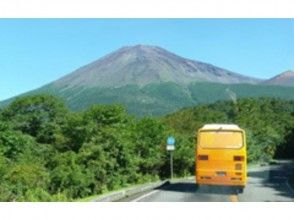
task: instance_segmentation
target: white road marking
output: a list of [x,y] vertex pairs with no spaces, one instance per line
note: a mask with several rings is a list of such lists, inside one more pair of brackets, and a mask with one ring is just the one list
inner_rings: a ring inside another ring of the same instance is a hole
[[286,184],[288,188],[289,188],[292,193],[294,193],[294,189],[292,188],[288,181],[288,180],[287,178]]
[[154,194],[158,192],[160,190],[155,190],[150,192],[146,194],[145,194],[140,197],[133,200],[130,202],[137,202],[145,198]]

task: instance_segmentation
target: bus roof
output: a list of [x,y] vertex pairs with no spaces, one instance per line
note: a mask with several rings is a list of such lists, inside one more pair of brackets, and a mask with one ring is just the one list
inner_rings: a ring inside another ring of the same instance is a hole
[[234,124],[206,124],[200,129],[203,130],[223,130],[221,129],[226,130],[241,130],[241,129],[238,125]]

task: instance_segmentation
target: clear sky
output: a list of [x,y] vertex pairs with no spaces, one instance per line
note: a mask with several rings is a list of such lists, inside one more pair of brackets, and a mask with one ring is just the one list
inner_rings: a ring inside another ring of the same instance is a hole
[[294,69],[294,19],[0,19],[0,101],[39,87],[59,78],[64,75],[123,46],[141,44],[154,45],[162,47],[184,57],[213,64],[242,74],[259,78],[269,78],[286,70]]

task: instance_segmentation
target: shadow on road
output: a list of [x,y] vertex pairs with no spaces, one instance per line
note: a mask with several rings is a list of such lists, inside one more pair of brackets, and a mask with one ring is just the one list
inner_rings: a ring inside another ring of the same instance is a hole
[[276,194],[281,196],[286,197],[293,199],[294,197],[294,192],[290,185],[291,185],[291,180],[294,179],[294,165],[293,161],[288,163],[282,163],[279,165],[271,166],[270,168],[266,167],[260,170],[252,171],[251,170],[248,174],[249,178],[249,183],[247,184],[260,184],[264,187],[273,188],[276,192]]
[[202,185],[200,186],[195,183],[191,182],[182,182],[178,183],[170,183],[158,188],[158,189],[166,191],[172,191],[186,193],[193,193],[212,194],[229,195],[234,194],[236,193],[236,189],[235,187],[227,186],[218,186]]

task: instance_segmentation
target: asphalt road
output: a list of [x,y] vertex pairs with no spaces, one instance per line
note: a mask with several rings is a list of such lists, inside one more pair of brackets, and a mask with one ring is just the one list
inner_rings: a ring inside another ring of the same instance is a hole
[[169,184],[151,191],[139,194],[126,198],[120,201],[139,202],[239,202],[289,202],[294,201],[294,190],[289,183],[289,179],[294,180],[294,161],[280,161],[278,165],[272,165],[250,168],[248,172],[248,181],[243,193],[237,194],[231,187],[217,186],[197,186],[194,179],[190,179],[178,181],[173,181]]

